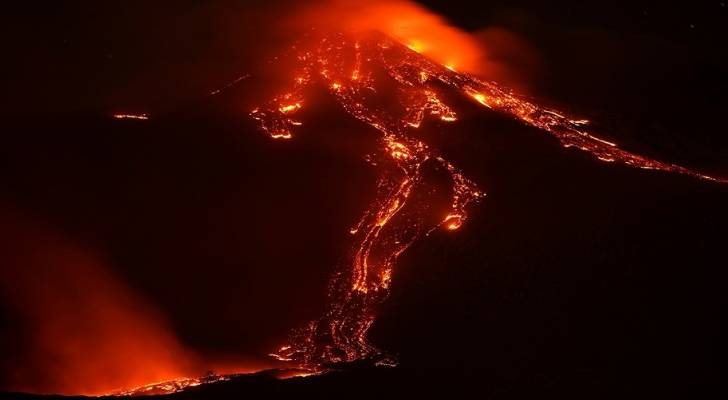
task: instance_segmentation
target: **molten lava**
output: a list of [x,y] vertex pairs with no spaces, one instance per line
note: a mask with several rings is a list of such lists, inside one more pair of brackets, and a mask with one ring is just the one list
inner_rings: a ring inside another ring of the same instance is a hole
[[115,114],[114,113],[113,118],[118,119],[122,119],[141,120],[148,120],[149,118],[148,114],[143,113],[141,114]]
[[[417,238],[440,227],[450,231],[458,230],[467,218],[467,206],[484,198],[484,193],[455,167],[417,136],[417,130],[427,117],[445,124],[457,120],[457,113],[441,100],[441,87],[450,87],[481,106],[512,116],[523,123],[555,136],[564,147],[574,147],[589,153],[601,161],[616,162],[640,168],[680,173],[707,180],[716,179],[673,164],[656,161],[619,149],[616,144],[600,138],[587,130],[588,121],[567,117],[565,113],[542,107],[493,82],[487,82],[469,74],[457,72],[452,65],[444,65],[420,54],[425,46],[422,42],[404,42],[382,33],[332,33],[310,38],[292,47],[289,55],[295,67],[290,73],[290,87],[250,112],[261,130],[274,138],[293,138],[295,127],[303,124],[295,117],[306,103],[305,92],[312,85],[324,87],[350,115],[379,132],[379,154],[369,160],[381,170],[376,198],[359,222],[350,232],[354,237],[355,245],[348,265],[336,274],[330,286],[330,302],[324,315],[293,334],[288,345],[281,347],[273,356],[280,360],[293,361],[310,368],[318,368],[323,365],[369,359],[380,364],[391,364],[395,362],[368,342],[367,333],[375,319],[378,307],[387,297],[392,276],[398,258]],[[434,166],[448,172],[452,184],[449,209],[433,220],[433,208],[426,199],[413,200],[413,194],[424,185],[423,168]],[[384,107],[377,97],[392,81],[396,87],[397,105]]]
[[113,393],[114,396],[145,396],[167,394],[177,393],[191,387],[199,386],[199,385],[231,380],[230,379],[236,375],[216,375],[211,373],[200,378],[191,378],[183,377],[172,380],[153,383],[130,389],[123,389]]
[[[653,160],[621,150],[616,144],[598,137],[588,129],[589,122],[537,104],[496,83],[468,74],[481,72],[482,51],[472,38],[414,4],[401,1],[374,1],[364,9],[340,0],[338,12],[300,16],[303,23],[333,27],[333,33],[311,35],[292,47],[282,60],[289,60],[293,68],[287,72],[285,89],[274,93],[249,112],[261,130],[277,141],[294,140],[296,128],[304,124],[300,113],[309,105],[308,91],[313,86],[325,89],[347,113],[377,133],[378,152],[367,160],[380,171],[375,198],[356,225],[349,230],[354,244],[348,259],[331,280],[329,298],[324,315],[292,333],[288,343],[271,355],[279,360],[294,362],[305,369],[286,372],[281,378],[307,376],[333,364],[367,359],[379,365],[394,365],[397,361],[372,345],[366,336],[389,293],[398,258],[419,238],[439,229],[455,233],[467,222],[469,206],[484,199],[485,193],[417,134],[424,121],[445,125],[458,121],[457,111],[443,101],[446,87],[477,105],[509,116],[555,137],[563,146],[579,149],[602,161],[619,163],[639,168],[675,172],[707,180],[726,182],[673,164]],[[22,293],[38,284],[39,300],[28,302],[26,313],[35,317],[42,357],[57,360],[45,373],[59,381],[41,388],[22,381],[14,387],[30,391],[106,393],[113,387],[130,387],[152,381],[158,382],[120,391],[116,395],[145,395],[176,392],[201,384],[227,380],[235,375],[208,375],[201,378],[172,378],[195,373],[187,365],[193,357],[154,316],[136,312],[138,301],[90,261],[60,252],[66,259],[45,274],[53,279],[36,284],[33,269],[17,269],[17,275],[0,281]],[[449,180],[435,190],[426,172],[437,169]],[[147,121],[148,114],[119,113],[111,116],[118,120]],[[90,292],[82,299],[64,297],[65,286],[79,293]],[[209,94],[215,95],[251,76],[246,74]],[[40,267],[55,261],[32,255],[31,260]],[[105,370],[107,381],[98,380],[98,370]],[[437,195],[448,198],[442,205],[436,201]],[[84,282],[70,279],[73,275],[84,276]],[[25,286],[16,285],[24,280],[33,281]],[[131,360],[138,368],[126,367]],[[94,382],[87,388],[82,382]]]

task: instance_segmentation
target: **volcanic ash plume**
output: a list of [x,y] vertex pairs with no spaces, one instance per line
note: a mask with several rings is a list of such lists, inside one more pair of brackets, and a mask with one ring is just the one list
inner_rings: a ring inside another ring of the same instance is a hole
[[43,393],[84,394],[92,395],[108,393],[117,389],[177,378],[190,372],[191,357],[148,304],[123,284],[99,259],[50,228],[42,226],[16,213],[0,209],[3,225],[0,234],[4,248],[0,255],[0,294],[8,307],[19,319],[18,327],[27,333],[14,341],[15,347],[3,349],[2,369],[9,372],[3,378],[3,390]]

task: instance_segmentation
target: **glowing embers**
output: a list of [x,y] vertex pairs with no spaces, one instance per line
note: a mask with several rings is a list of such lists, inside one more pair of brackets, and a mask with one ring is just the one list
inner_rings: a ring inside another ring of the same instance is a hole
[[440,80],[455,88],[459,89],[482,105],[491,109],[508,114],[528,125],[538,128],[556,137],[564,147],[574,147],[591,154],[600,161],[621,163],[643,169],[652,169],[684,174],[702,179],[725,182],[725,180],[716,179],[676,165],[657,161],[619,149],[616,143],[602,139],[582,129],[590,122],[583,119],[571,119],[563,113],[542,107],[520,97],[492,82],[484,82],[469,75],[453,73],[440,76]]
[[427,96],[427,103],[426,108],[430,114],[437,116],[443,121],[450,122],[457,120],[456,114],[452,110],[451,108],[440,101],[435,92],[430,90],[426,90],[425,92]]
[[[458,120],[454,111],[440,100],[435,91],[424,88],[418,88],[410,92],[405,102],[407,106],[408,115],[405,119],[405,125],[414,128],[420,127],[426,115],[431,115],[437,117],[442,121],[447,122],[452,122]],[[426,72],[422,71],[419,74],[425,74],[425,82],[426,80]]]
[[272,139],[291,139],[293,127],[302,126],[301,122],[290,117],[301,109],[303,103],[298,93],[287,93],[273,99],[266,108],[255,108],[250,112],[250,116],[259,122],[259,127],[269,135]]
[[143,114],[114,114],[113,117],[115,119],[138,120],[149,120],[149,115],[145,113],[141,113]]
[[290,370],[283,370],[275,374],[275,378],[283,380],[290,379],[303,378],[307,377],[320,375],[324,373],[324,371],[311,370],[303,369],[292,369]]
[[392,273],[392,269],[390,268],[386,268],[380,275],[380,284],[382,288],[388,289],[391,283]]
[[411,156],[407,147],[399,142],[394,142],[389,143],[390,155],[395,159],[400,160],[404,160],[410,158]]
[[273,132],[269,135],[274,139],[290,139],[292,138],[292,134],[289,132]]
[[301,108],[301,103],[295,103],[291,104],[285,105],[279,107],[279,111],[282,113],[286,114],[291,113]]
[[188,388],[205,384],[229,380],[230,376],[218,375],[211,373],[200,378],[191,378],[183,377],[168,381],[149,384],[136,388],[120,390],[112,394],[115,396],[145,396],[169,394],[180,392]]
[[480,93],[475,93],[471,95],[473,98],[483,105],[489,107],[491,106],[487,103],[485,95],[484,95]]
[[465,88],[464,89],[465,93],[482,105],[489,108],[492,108],[488,100],[489,100],[487,96],[471,88],[467,87]]
[[[229,381],[238,377],[244,376],[246,374],[239,374],[219,375],[211,372],[206,375],[199,378],[191,378],[183,377],[168,381],[153,383],[134,388],[121,390],[111,393],[110,396],[123,397],[155,396],[178,393],[190,388],[202,385],[220,382]],[[322,371],[306,369],[283,369],[281,370],[271,370],[262,372],[267,376],[281,380],[306,377],[320,375]],[[281,349],[282,351],[288,349]]]
[[285,345],[280,347],[279,348],[275,353],[269,353],[268,355],[274,358],[279,361],[283,361],[285,362],[294,360],[285,354],[291,349],[291,346],[287,345]]
[[448,214],[443,221],[443,225],[444,225],[446,229],[453,231],[458,229],[462,226],[463,220],[461,215],[455,214]]

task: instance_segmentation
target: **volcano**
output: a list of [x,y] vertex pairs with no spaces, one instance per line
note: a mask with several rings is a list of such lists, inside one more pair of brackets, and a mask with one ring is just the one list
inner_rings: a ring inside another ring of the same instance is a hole
[[[686,285],[690,293],[708,296],[695,282],[683,282],[682,267],[695,266],[704,275],[721,242],[717,230],[726,220],[719,212],[728,196],[724,178],[621,148],[598,121],[590,121],[428,57],[415,43],[379,32],[310,32],[272,61],[224,85],[190,105],[171,112],[122,113],[33,127],[39,133],[60,125],[81,136],[102,130],[129,149],[144,147],[163,153],[171,147],[177,153],[165,179],[183,170],[199,184],[215,176],[221,187],[237,185],[228,170],[247,167],[244,195],[235,196],[237,213],[229,224],[249,223],[251,232],[273,226],[261,268],[272,268],[282,260],[301,268],[337,259],[307,271],[275,270],[292,274],[268,291],[274,315],[312,298],[320,304],[279,318],[295,330],[271,352],[272,369],[250,374],[215,373],[98,393],[121,396],[170,394],[169,398],[229,398],[253,394],[347,391],[357,387],[370,397],[387,385],[396,394],[483,391],[481,380],[493,382],[491,394],[512,393],[515,386],[532,395],[556,387],[592,387],[607,384],[609,374],[627,369],[630,383],[641,380],[641,368],[611,354],[646,352],[640,359],[664,359],[668,339],[652,341],[653,328],[635,339],[628,329],[654,317],[660,330],[672,327],[673,315],[653,315],[668,300],[671,312],[710,328],[710,318],[697,318],[669,298],[674,286]],[[341,252],[311,261],[280,256],[294,240],[311,246],[332,236],[320,232],[336,232],[340,239],[323,249]],[[207,136],[215,155],[196,164],[185,157],[198,151],[197,136]],[[622,325],[603,324],[599,314],[615,312],[608,303],[624,297]],[[158,202],[164,207],[203,194],[195,190],[174,192]],[[203,268],[181,258],[179,271],[195,270],[190,279],[209,279]],[[299,182],[312,197],[304,201],[279,188]],[[327,292],[303,291],[295,280],[307,275]],[[634,268],[645,262],[666,267],[666,277],[655,280],[654,272]],[[285,234],[294,223],[276,215],[304,214],[299,232]],[[37,141],[18,139],[13,148],[32,149]],[[252,253],[255,241],[247,238],[236,245]],[[174,230],[169,227],[154,227],[146,238]],[[679,353],[673,356],[688,364],[696,355]],[[139,176],[142,186],[158,184],[153,177]],[[558,331],[570,323],[577,325],[572,335]],[[285,300],[290,289],[298,287],[297,298]],[[577,277],[578,285],[566,285],[566,276]],[[583,316],[574,323],[561,312]],[[564,348],[577,349],[566,357],[559,354]],[[670,376],[668,366],[654,376]],[[185,314],[205,314],[204,307]],[[610,339],[594,344],[606,332]],[[687,333],[679,328],[672,339]],[[546,338],[543,347],[533,338]],[[13,393],[12,398],[35,398]]]
[[[542,107],[493,82],[485,82],[473,76],[457,72],[453,67],[439,64],[418,53],[417,49],[379,32],[314,35],[295,45],[287,56],[276,61],[293,66],[289,74],[290,87],[249,113],[259,124],[259,128],[273,139],[292,139],[296,127],[304,124],[295,117],[307,102],[306,89],[313,85],[325,88],[343,110],[379,133],[377,153],[368,160],[383,171],[378,183],[376,199],[359,222],[350,231],[357,243],[348,268],[337,274],[331,285],[331,302],[325,316],[295,334],[291,344],[283,346],[273,356],[283,361],[293,361],[315,369],[323,365],[372,359],[378,364],[395,364],[367,342],[367,331],[374,321],[376,309],[387,296],[397,258],[419,237],[441,227],[450,231],[458,230],[466,220],[468,206],[486,195],[453,164],[446,160],[417,133],[427,118],[445,125],[457,121],[457,112],[440,99],[457,96],[468,98],[487,109],[503,114],[557,138],[563,147],[575,147],[604,162],[613,162],[644,169],[678,173],[709,181],[726,182],[673,164],[657,161],[622,150],[614,143],[596,136],[587,129],[589,121],[567,117],[564,112]],[[427,167],[445,171],[450,188],[442,190],[422,176]],[[437,207],[438,190],[449,196],[449,207]],[[414,195],[418,191],[428,194]]]

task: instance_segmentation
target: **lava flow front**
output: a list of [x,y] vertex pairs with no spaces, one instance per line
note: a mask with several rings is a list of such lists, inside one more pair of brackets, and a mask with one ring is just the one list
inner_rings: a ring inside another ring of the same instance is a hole
[[[355,246],[348,264],[336,274],[330,286],[330,302],[323,317],[294,332],[289,342],[272,356],[313,368],[328,364],[367,359],[380,364],[390,364],[396,362],[367,342],[367,332],[374,321],[378,307],[387,296],[395,265],[399,256],[419,237],[441,227],[451,231],[459,229],[466,219],[468,205],[483,198],[484,194],[452,164],[440,156],[437,151],[418,138],[416,132],[425,118],[432,118],[445,124],[458,120],[455,111],[441,101],[437,88],[450,87],[481,106],[506,114],[555,136],[563,146],[581,149],[603,161],[620,163],[640,168],[674,172],[709,180],[716,179],[676,165],[653,160],[619,149],[615,143],[599,138],[585,129],[588,121],[569,118],[564,113],[539,106],[492,82],[487,82],[468,74],[456,72],[452,66],[440,64],[419,53],[417,49],[385,34],[370,33],[336,33],[310,37],[292,47],[289,55],[295,67],[290,74],[290,87],[250,112],[260,128],[274,139],[292,139],[295,128],[303,123],[296,116],[306,103],[305,92],[312,84],[324,87],[348,113],[379,132],[379,154],[369,160],[381,170],[376,199],[350,233],[355,237]],[[424,184],[423,169],[429,165],[448,172],[452,183],[449,208],[438,215],[426,196],[413,200],[413,194]],[[385,107],[377,96],[393,83],[396,88],[397,105]]]

